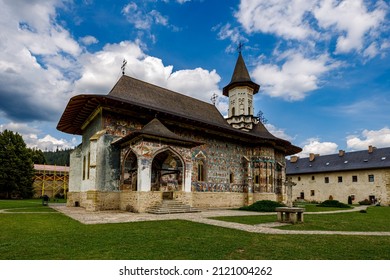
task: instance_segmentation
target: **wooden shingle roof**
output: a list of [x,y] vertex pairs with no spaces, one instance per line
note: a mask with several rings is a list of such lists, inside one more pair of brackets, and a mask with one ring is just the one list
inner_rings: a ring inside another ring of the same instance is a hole
[[198,146],[204,143],[194,141],[178,135],[171,131],[163,124],[156,118],[155,118],[142,128],[142,129],[134,131],[128,135],[119,139],[111,144],[115,145],[119,145],[125,143],[134,139],[140,137],[151,139],[157,139],[160,141],[162,140],[168,142],[173,142],[178,143],[185,146]]
[[137,79],[123,75],[118,81],[108,95],[79,95],[71,98],[57,126],[57,129],[66,133],[83,135],[83,126],[90,116],[100,107],[123,111],[141,112],[146,111],[151,115],[164,115],[164,118],[190,123],[200,129],[208,128],[209,132],[214,133],[220,136],[225,135],[253,145],[262,144],[266,143],[284,151],[288,155],[299,153],[301,149],[293,145],[287,141],[276,137],[269,132],[260,121],[251,131],[247,132],[236,129],[230,126],[218,110],[214,105]]

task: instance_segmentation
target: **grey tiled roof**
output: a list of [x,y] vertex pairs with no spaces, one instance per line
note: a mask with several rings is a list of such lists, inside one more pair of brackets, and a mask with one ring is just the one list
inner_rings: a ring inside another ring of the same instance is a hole
[[345,152],[344,156],[339,156],[339,154],[326,155],[322,156],[316,156],[314,160],[310,162],[310,158],[300,158],[297,162],[293,163],[288,160],[286,167],[286,175],[293,175],[313,173],[320,173],[340,171],[359,170],[369,169],[390,168],[390,147],[385,148],[380,148],[374,149],[372,153],[370,153],[366,150],[351,152]]

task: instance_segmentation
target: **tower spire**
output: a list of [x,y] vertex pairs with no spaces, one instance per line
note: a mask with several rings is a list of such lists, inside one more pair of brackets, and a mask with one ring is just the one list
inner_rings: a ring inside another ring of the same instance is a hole
[[254,117],[253,99],[253,95],[259,91],[260,86],[252,81],[241,53],[242,45],[240,42],[238,49],[239,53],[230,83],[223,88],[223,95],[228,96],[229,98],[229,111],[227,121],[232,127],[246,131],[252,130],[254,124],[258,123],[258,118]]

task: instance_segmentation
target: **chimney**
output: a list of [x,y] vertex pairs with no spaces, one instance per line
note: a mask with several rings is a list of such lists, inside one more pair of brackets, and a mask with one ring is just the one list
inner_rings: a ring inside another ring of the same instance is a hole
[[309,158],[310,162],[314,161],[316,156],[314,153],[310,153]]
[[345,151],[343,150],[339,150],[339,157],[341,157],[345,155]]
[[290,159],[290,163],[296,163],[298,161],[299,157],[297,156],[291,156]]
[[369,154],[373,153],[373,151],[377,148],[371,145],[369,145],[368,149],[368,153],[371,153]]

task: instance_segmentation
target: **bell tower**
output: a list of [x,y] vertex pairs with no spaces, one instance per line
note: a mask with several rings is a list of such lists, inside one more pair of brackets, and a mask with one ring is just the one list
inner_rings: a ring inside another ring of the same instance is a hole
[[257,124],[259,120],[254,116],[253,97],[260,90],[260,86],[252,81],[242,56],[241,51],[239,51],[239,54],[231,80],[229,84],[223,88],[223,95],[229,97],[229,109],[227,121],[232,127],[245,131],[249,131],[253,128],[253,124]]

